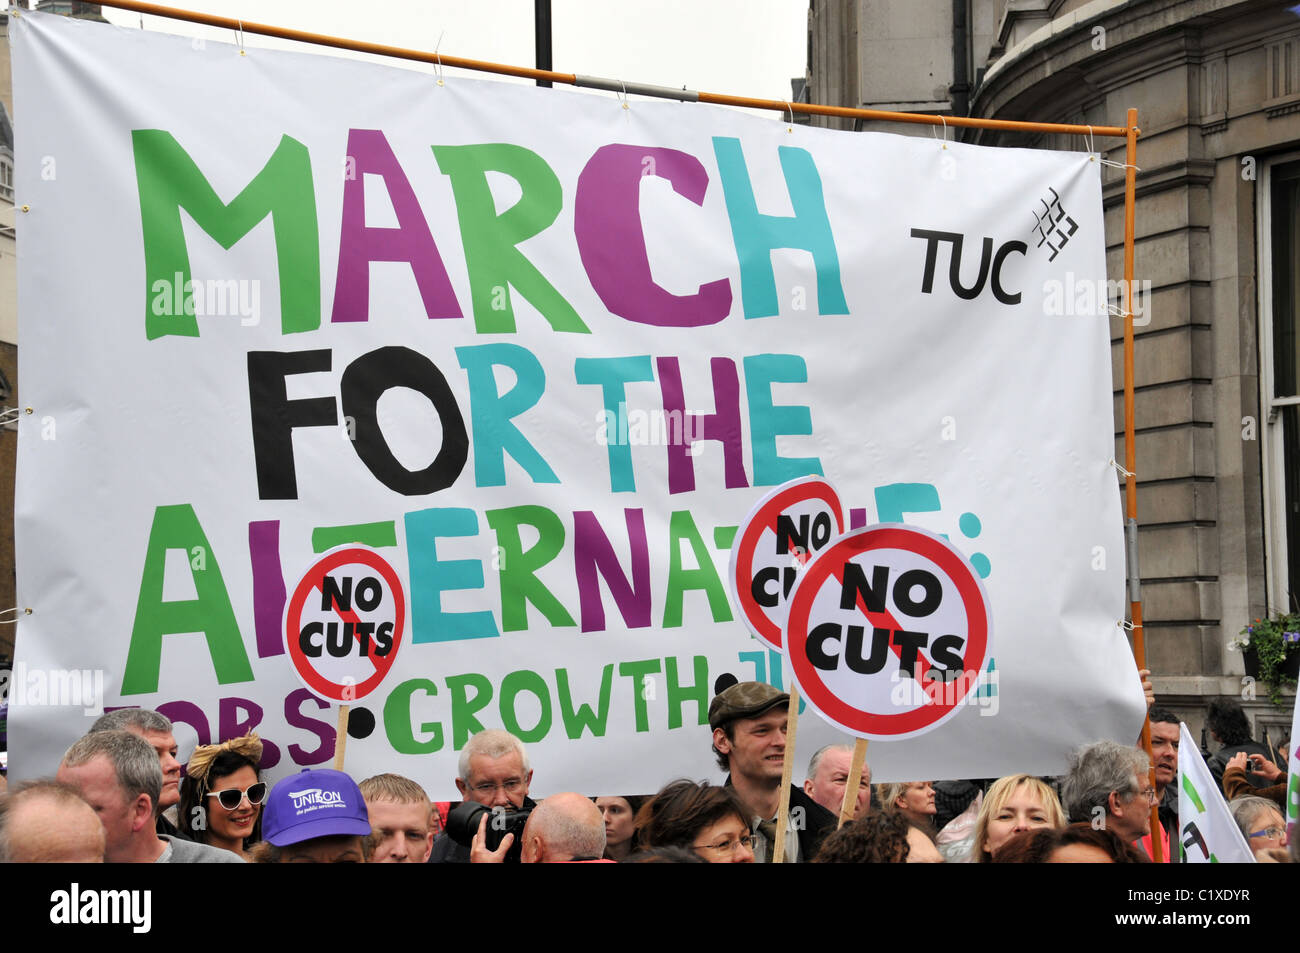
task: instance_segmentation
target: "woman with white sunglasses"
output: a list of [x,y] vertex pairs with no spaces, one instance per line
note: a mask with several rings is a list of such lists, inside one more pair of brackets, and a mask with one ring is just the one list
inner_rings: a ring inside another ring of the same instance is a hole
[[248,861],[247,847],[261,839],[261,811],[269,786],[260,779],[260,762],[263,746],[255,732],[215,745],[197,747],[188,764],[186,776],[181,785],[181,798],[178,810],[178,826],[183,833],[194,841],[234,852]]

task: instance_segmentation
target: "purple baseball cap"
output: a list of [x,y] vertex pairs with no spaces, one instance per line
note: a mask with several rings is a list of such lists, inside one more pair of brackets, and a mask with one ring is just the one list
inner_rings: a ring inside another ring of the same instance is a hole
[[273,845],[281,847],[320,837],[343,835],[368,835],[371,831],[366,804],[356,782],[346,773],[330,769],[309,770],[281,779],[270,791],[262,816],[262,832],[265,839]]

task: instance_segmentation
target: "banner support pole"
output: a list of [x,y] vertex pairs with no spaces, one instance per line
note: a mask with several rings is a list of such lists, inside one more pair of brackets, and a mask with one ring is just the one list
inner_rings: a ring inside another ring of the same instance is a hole
[[[793,761],[797,731],[800,700],[797,688],[792,686],[789,692],[789,703],[786,742],[784,752],[780,797],[772,859],[772,863],[783,863],[785,859],[785,846],[793,768]],[[801,858],[805,863],[812,858]]]
[[[1126,495],[1126,526],[1130,605],[1134,655],[1138,669],[1147,669],[1141,595],[1138,581],[1140,577],[1137,565],[1137,487],[1135,439],[1133,293],[1134,270],[1136,153],[1138,134],[1136,107],[1127,111],[1125,175],[1124,234],[1124,391]],[[1152,858],[1157,864],[1164,861],[1160,832],[1158,804],[1150,805]],[[1144,714],[1140,745],[1146,752],[1151,763],[1148,773],[1148,785],[1155,788],[1155,773],[1149,714]]]
[[844,796],[839,814],[837,828],[842,827],[845,823],[854,819],[857,798],[861,783],[869,740],[865,738],[858,738],[855,743],[851,762],[850,773],[847,779]]

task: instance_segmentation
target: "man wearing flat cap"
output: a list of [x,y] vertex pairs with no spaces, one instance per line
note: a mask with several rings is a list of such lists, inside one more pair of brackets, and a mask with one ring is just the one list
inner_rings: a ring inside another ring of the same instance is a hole
[[[773,856],[788,721],[789,695],[767,684],[756,682],[738,682],[713,697],[709,712],[709,724],[713,731],[713,748],[720,767],[729,772],[727,782],[751,808],[755,861],[770,862]],[[836,816],[791,784],[789,828],[785,841],[785,862],[811,862],[824,836],[835,828]]]

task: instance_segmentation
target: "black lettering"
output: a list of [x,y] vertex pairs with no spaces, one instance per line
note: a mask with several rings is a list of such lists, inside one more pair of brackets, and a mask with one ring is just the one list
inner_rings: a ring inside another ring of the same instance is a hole
[[769,608],[777,606],[779,602],[779,594],[774,591],[769,591],[767,583],[779,581],[779,569],[775,567],[766,567],[756,572],[751,582],[751,597],[760,605]]
[[798,572],[794,566],[786,566],[783,571],[783,595],[788,598],[798,578]]
[[296,473],[291,434],[295,428],[338,425],[336,402],[334,396],[288,400],[285,379],[288,375],[323,372],[331,370],[331,350],[323,349],[298,352],[249,351],[247,363],[252,435],[259,499],[297,499]]
[[341,632],[338,620],[328,622],[326,629],[326,651],[333,657],[340,658],[348,655],[352,640],[352,622],[344,622]]
[[366,577],[357,585],[355,597],[358,608],[363,611],[372,611],[379,605],[382,598],[382,588],[378,580],[373,577]]
[[855,608],[860,596],[868,612],[878,613],[886,611],[886,595],[888,580],[889,567],[879,566],[873,567],[871,586],[867,585],[864,571],[859,564],[852,562],[845,563],[840,609],[851,610]]
[[913,228],[910,232],[911,237],[918,238],[923,238],[928,241],[922,287],[922,293],[932,294],[934,274],[937,257],[938,241],[949,241],[959,246],[962,236],[958,233]]
[[[426,495],[451,486],[462,472],[468,456],[468,438],[463,418],[445,377],[427,357],[409,348],[391,346],[374,350],[357,358],[344,371],[340,385],[343,412],[355,425],[354,449],[367,468],[386,487],[404,495]],[[442,430],[442,444],[433,462],[421,471],[410,471],[396,458],[381,432],[377,420],[377,404],[381,396],[392,387],[407,387],[429,398],[439,417]]]
[[930,647],[931,657],[935,664],[942,667],[945,671],[954,672],[962,669],[964,662],[960,653],[965,643],[965,638],[952,634],[948,634],[936,638]]
[[394,623],[390,622],[384,622],[376,629],[374,638],[375,644],[375,654],[382,657],[388,655],[392,648],[394,639],[393,635]]
[[813,519],[811,535],[812,549],[820,549],[831,538],[831,518],[826,512],[819,512]]
[[365,657],[368,653],[372,633],[375,628],[375,622],[358,621],[355,626],[354,630],[358,649],[357,653],[359,657]]
[[[893,590],[894,601],[898,608],[911,617],[916,618],[930,615],[937,609],[942,599],[942,586],[933,574],[923,569],[913,569],[903,573],[898,577]],[[919,585],[925,590],[920,601],[913,601],[911,594],[912,589]]]
[[776,555],[785,555],[792,552],[804,552],[808,551],[809,527],[809,516],[805,514],[800,515],[798,530],[790,517],[783,513],[778,515],[776,538]]
[[983,238],[980,268],[976,282],[969,290],[961,284],[960,263],[963,240],[963,236],[959,236],[954,240],[950,260],[949,276],[951,289],[962,300],[974,300],[983,289],[987,278],[993,246],[993,239],[989,237]]
[[887,658],[890,638],[890,630],[886,628],[873,627],[871,654],[869,658],[864,659],[862,654],[864,630],[863,626],[849,626],[845,646],[845,659],[850,669],[858,674],[871,675],[881,671]]
[[919,649],[926,646],[930,636],[926,633],[903,630],[895,630],[893,638],[894,644],[900,648],[900,670],[906,676],[915,678],[915,670]]
[[323,625],[319,622],[312,622],[301,629],[299,642],[300,648],[304,655],[313,658],[319,658],[322,654],[321,646],[311,641],[312,636],[323,634]]
[[1001,281],[1001,270],[1007,256],[1013,252],[1023,255],[1027,252],[1027,245],[1020,241],[1012,241],[1001,246],[993,261],[991,281],[991,285],[995,298],[1001,303],[1011,305],[1018,304],[1021,300],[1021,295],[1018,291],[1012,295],[1004,290]]
[[841,636],[840,624],[832,622],[825,622],[815,627],[809,634],[807,642],[807,653],[810,661],[816,668],[826,671],[834,671],[837,667],[837,656],[826,653],[825,642],[832,640],[838,642]]
[[352,600],[352,577],[344,577],[344,583],[341,589],[333,576],[326,575],[322,581],[321,591],[322,595],[321,612],[331,612],[336,605],[340,611],[350,611]]

